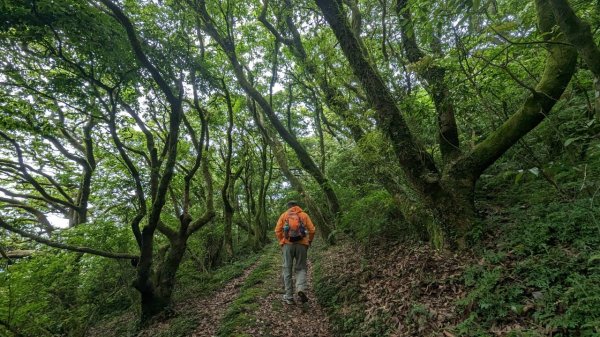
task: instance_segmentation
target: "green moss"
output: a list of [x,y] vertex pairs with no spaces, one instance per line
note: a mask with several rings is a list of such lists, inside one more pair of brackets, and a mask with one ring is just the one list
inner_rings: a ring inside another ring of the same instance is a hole
[[199,322],[197,317],[183,316],[179,316],[170,321],[168,330],[162,331],[153,336],[160,337],[175,337],[186,336],[193,332],[198,325]]

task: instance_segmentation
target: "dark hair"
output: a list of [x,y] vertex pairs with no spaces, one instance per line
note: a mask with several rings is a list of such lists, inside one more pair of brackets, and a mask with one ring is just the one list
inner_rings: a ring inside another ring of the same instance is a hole
[[297,201],[293,200],[291,200],[287,202],[287,207],[290,208],[294,206],[298,206],[299,205]]

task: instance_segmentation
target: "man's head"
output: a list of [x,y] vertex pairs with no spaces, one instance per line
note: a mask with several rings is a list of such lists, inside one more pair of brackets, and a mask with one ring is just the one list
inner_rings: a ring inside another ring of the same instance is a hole
[[295,206],[299,206],[298,202],[294,200],[291,200],[287,202],[287,207],[290,208]]

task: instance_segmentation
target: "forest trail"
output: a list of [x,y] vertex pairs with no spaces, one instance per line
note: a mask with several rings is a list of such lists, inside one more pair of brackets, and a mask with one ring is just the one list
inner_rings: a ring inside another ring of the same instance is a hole
[[222,320],[228,307],[238,296],[240,292],[240,288],[249,275],[253,272],[259,263],[255,263],[245,270],[243,274],[227,283],[223,288],[212,295],[194,302],[194,306],[196,310],[199,324],[194,332],[189,337],[207,337],[216,336],[220,321]]
[[[276,337],[299,336],[324,337],[333,336],[326,313],[317,302],[313,289],[313,267],[310,250],[309,255],[307,279],[308,286],[307,293],[309,299],[308,303],[301,304],[296,297],[296,304],[288,305],[283,302],[283,284],[281,276],[281,251],[275,244],[264,249],[256,262],[250,264],[240,274],[209,294],[203,294],[192,291],[186,292],[184,298],[175,305],[170,317],[156,322],[136,335],[136,337],[173,337],[229,337],[234,336],[245,337],[254,336]],[[93,334],[90,336],[107,336],[110,328],[102,333]]]
[[281,258],[279,249],[266,249],[264,255],[258,263],[259,267],[251,266],[242,276],[235,279],[213,296],[204,300],[206,309],[199,318],[200,323],[191,337],[218,336],[264,336],[275,337],[298,336],[331,336],[328,318],[314,296],[312,281],[312,263],[308,263],[308,287],[309,302],[302,304],[296,299],[296,304],[289,305],[282,302],[283,288],[281,276]]
[[[238,276],[230,280],[219,289],[207,295],[200,295],[192,291],[188,293],[185,299],[175,305],[171,317],[155,323],[138,333],[135,337],[173,336],[182,337],[186,336],[203,337],[217,336],[220,322],[223,318],[229,305],[238,297],[242,285],[251,273],[259,266],[260,260],[250,265]],[[96,335],[99,336],[108,336],[107,332]]]
[[322,307],[318,304],[314,294],[312,283],[312,265],[309,260],[308,267],[308,289],[309,301],[301,304],[296,295],[295,305],[286,304],[282,302],[283,290],[280,268],[279,264],[272,266],[278,271],[272,279],[267,282],[276,286],[266,296],[258,299],[258,308],[253,314],[258,324],[254,327],[241,331],[251,336],[275,336],[279,337],[296,336],[332,336],[327,316]]

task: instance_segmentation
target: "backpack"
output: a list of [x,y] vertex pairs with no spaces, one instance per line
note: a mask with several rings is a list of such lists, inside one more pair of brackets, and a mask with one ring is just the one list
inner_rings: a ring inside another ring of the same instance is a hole
[[284,227],[283,226],[285,238],[291,242],[301,241],[306,235],[306,228],[299,213],[289,210],[286,216]]

